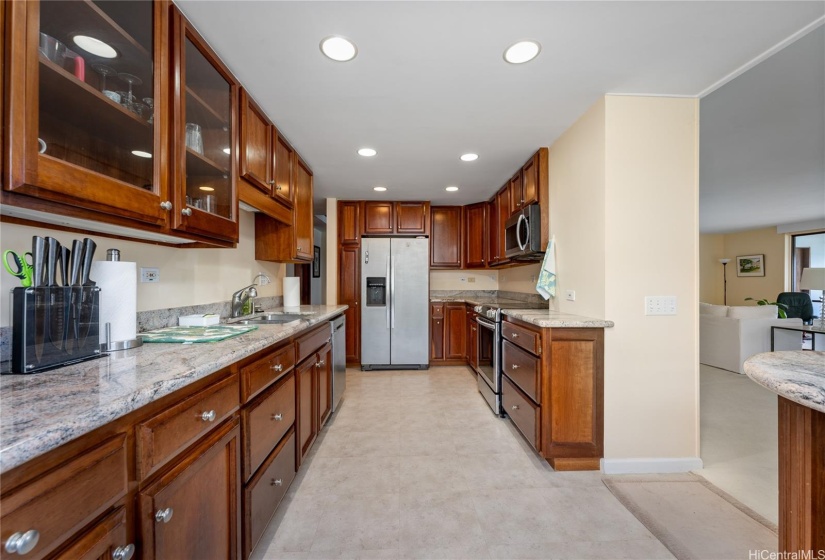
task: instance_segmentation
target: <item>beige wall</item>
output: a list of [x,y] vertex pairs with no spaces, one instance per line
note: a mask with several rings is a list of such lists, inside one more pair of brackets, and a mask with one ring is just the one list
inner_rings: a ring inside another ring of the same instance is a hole
[[[137,283],[137,309],[141,311],[217,302],[229,300],[233,292],[251,283],[257,272],[265,272],[272,280],[272,284],[260,287],[258,291],[260,297],[281,295],[285,264],[254,260],[254,217],[252,213],[240,211],[240,241],[236,249],[183,249],[90,236],[97,243],[96,260],[104,260],[108,248],[118,248],[121,252],[121,260],[137,262],[137,267],[157,267],[160,272],[160,283]],[[80,234],[2,223],[0,229],[3,249],[30,250],[32,235],[49,235],[56,238],[60,243],[70,246],[73,239],[82,238]],[[7,273],[0,274],[0,291],[6,295],[11,288],[18,286],[17,280]],[[9,325],[8,297],[0,297],[0,327]]]
[[[651,97],[607,96],[605,100],[605,316],[617,324],[605,332],[605,459],[631,459],[643,463],[645,458],[695,459],[699,456],[698,409],[698,133],[698,100]],[[673,316],[644,316],[644,297],[651,295],[669,295],[677,297],[677,314]]]
[[338,245],[337,235],[338,231],[337,220],[337,199],[333,198],[326,198],[326,205],[327,231],[326,238],[326,242],[329,249],[326,253],[326,265],[325,269],[326,279],[326,305],[337,305],[338,275],[338,265],[337,261]]
[[[785,235],[777,233],[775,227],[728,234],[724,235],[724,256],[732,259],[728,266],[728,283],[727,300],[729,305],[753,305],[753,302],[744,302],[745,297],[751,297],[757,299],[767,298],[771,301],[775,301],[776,296],[785,290],[786,283],[785,278],[786,260],[785,247]],[[736,256],[764,254],[765,277],[737,277]]]
[[436,270],[430,272],[430,290],[495,290],[499,289],[499,271],[475,270]]
[[[704,234],[699,237],[700,247],[700,302],[722,305],[724,301],[723,287],[724,285],[723,266],[718,259],[726,257],[724,246],[724,234]],[[735,276],[736,265],[733,259],[727,264],[728,287],[732,275]]]
[[538,263],[516,267],[498,270],[498,289],[502,291],[518,292],[522,293],[537,294],[535,287],[541,264]]

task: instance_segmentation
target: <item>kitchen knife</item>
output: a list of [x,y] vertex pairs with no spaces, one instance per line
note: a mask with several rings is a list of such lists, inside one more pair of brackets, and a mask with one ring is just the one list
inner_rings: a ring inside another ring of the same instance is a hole
[[64,329],[64,306],[65,302],[63,290],[57,282],[58,263],[62,255],[62,249],[59,242],[54,238],[46,237],[47,251],[47,262],[46,271],[48,291],[48,298],[49,304],[48,309],[49,323],[48,321],[49,338],[54,346],[61,351],[63,347]]
[[68,342],[69,338],[71,319],[72,297],[68,270],[70,265],[70,251],[66,246],[61,246],[61,251],[58,260],[60,266],[61,278],[61,284],[60,288],[64,302],[62,313],[63,318],[62,341],[63,349],[67,352],[71,353]]
[[82,241],[75,239],[72,244],[71,259],[69,269],[69,282],[71,286],[71,295],[69,331],[67,338],[67,345],[70,353],[73,353],[74,348],[79,347],[79,336],[80,304],[82,296],[81,277],[81,270],[83,254],[83,245]]
[[91,266],[96,248],[95,242],[88,238],[84,238],[83,243],[83,252],[80,281],[82,293],[80,309],[80,315],[81,337],[79,343],[79,348],[85,348],[89,332],[91,328],[91,323],[94,312],[94,292],[92,288],[96,285],[89,277]]
[[43,286],[44,280],[44,269],[46,253],[46,247],[45,238],[38,236],[33,236],[32,241],[32,258],[33,264],[32,287],[34,291],[34,302],[35,308],[34,313],[35,323],[34,328],[35,332],[34,337],[35,356],[38,364],[42,357],[46,335],[46,292]]

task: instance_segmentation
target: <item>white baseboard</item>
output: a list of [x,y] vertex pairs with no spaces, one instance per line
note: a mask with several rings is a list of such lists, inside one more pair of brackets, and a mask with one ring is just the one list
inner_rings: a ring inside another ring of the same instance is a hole
[[613,459],[605,458],[601,459],[601,471],[605,474],[649,474],[682,473],[698,470],[703,468],[703,463],[700,457],[683,457],[681,458],[643,458]]

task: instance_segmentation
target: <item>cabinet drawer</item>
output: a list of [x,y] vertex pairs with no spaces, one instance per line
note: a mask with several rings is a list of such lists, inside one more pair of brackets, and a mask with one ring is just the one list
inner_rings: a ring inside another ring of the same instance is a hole
[[443,318],[444,308],[444,303],[438,303],[436,304],[431,304],[431,318]]
[[277,350],[260,360],[241,369],[241,386],[242,402],[247,402],[274,381],[281,377],[295,365],[295,351],[292,343]]
[[502,371],[522,390],[537,403],[541,404],[541,382],[540,371],[541,363],[540,359],[525,351],[505,339],[502,344]]
[[120,508],[97,523],[88,531],[68,548],[63,551],[55,558],[61,560],[96,560],[113,558],[116,551],[125,552],[130,545],[134,550],[134,543],[127,542],[126,513],[124,506]]
[[244,472],[244,480],[248,480],[283,436],[293,425],[295,418],[295,380],[294,373],[290,373],[287,377],[278,382],[276,386],[269,390],[247,409],[242,412],[243,418],[244,446],[245,453]]
[[295,445],[296,440],[294,430],[290,430],[288,434],[268,458],[266,462],[256,476],[247,486],[244,493],[245,521],[245,557],[247,557],[258,542],[295,476],[296,472],[295,463]]
[[34,548],[27,554],[26,558],[43,558],[113,504],[125,494],[127,489],[127,454],[124,436],[118,436],[85,453],[30,484],[4,497],[0,506],[2,512],[0,537],[4,544],[15,533],[23,534],[33,530],[39,532],[39,540]]
[[517,428],[535,449],[539,450],[539,437],[540,407],[536,405],[528,398],[522,394],[519,390],[506,376],[502,376],[502,407]]
[[331,340],[331,331],[328,323],[324,323],[320,328],[300,338],[296,342],[296,362],[300,363],[308,356],[314,353]]
[[239,407],[239,389],[237,377],[233,375],[190,397],[136,427],[138,479],[142,480],[179,452],[232,414]]
[[504,340],[507,340],[536,355],[540,354],[540,348],[541,342],[540,333],[520,326],[506,321],[502,321],[502,336]]

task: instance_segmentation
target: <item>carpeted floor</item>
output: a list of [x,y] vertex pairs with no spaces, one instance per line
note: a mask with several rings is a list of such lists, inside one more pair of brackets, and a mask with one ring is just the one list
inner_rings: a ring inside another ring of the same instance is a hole
[[604,483],[622,504],[640,521],[680,560],[696,559],[709,560],[715,559],[726,560],[753,558],[753,551],[763,551],[775,552],[777,548],[776,527],[770,522],[698,476],[692,475],[674,475],[665,479],[661,474],[655,477],[633,476],[612,476],[604,478]]

